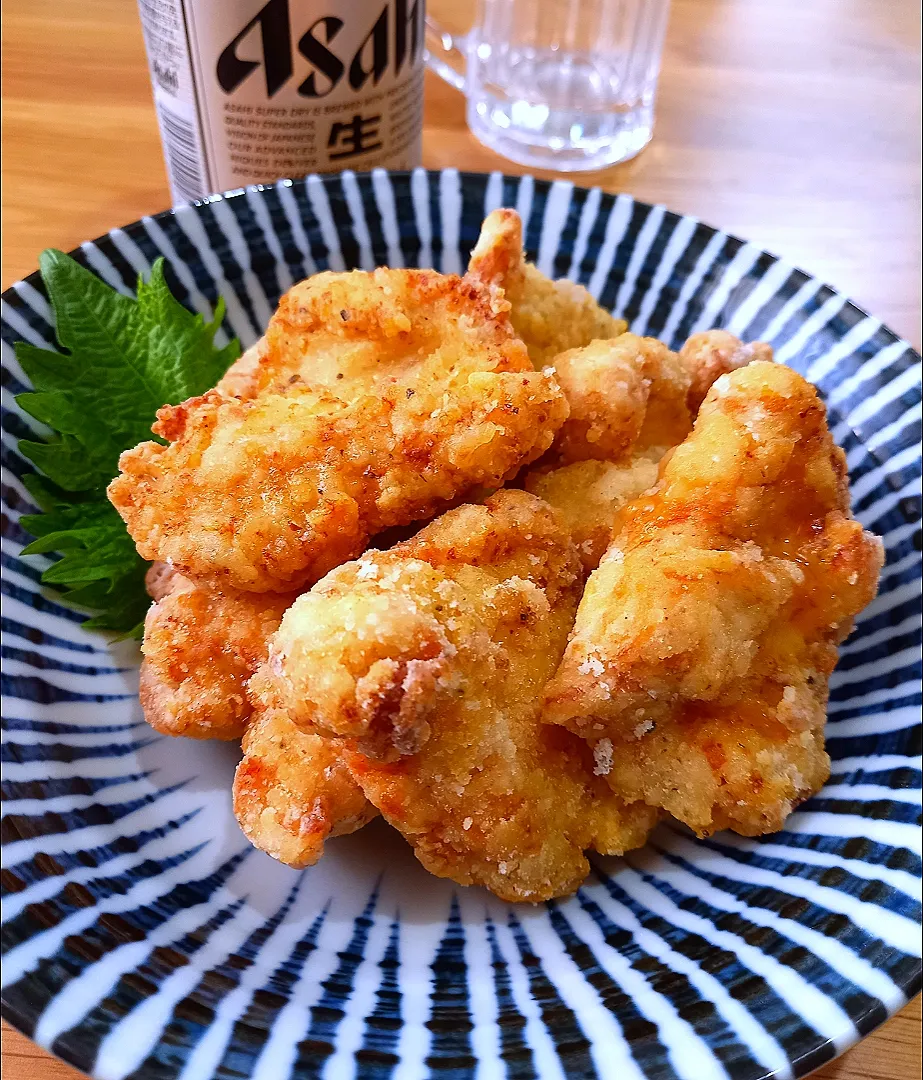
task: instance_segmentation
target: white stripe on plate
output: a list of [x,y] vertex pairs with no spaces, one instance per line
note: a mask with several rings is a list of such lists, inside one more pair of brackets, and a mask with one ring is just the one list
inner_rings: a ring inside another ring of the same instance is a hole
[[838,852],[823,852],[795,845],[767,843],[760,843],[726,832],[710,839],[709,843],[766,858],[775,858],[785,862],[787,866],[799,864],[846,871],[854,876],[873,881],[879,881],[918,901],[923,900],[923,884],[918,876],[907,871],[891,868],[884,865],[868,863],[858,859],[847,858]]
[[882,327],[881,321],[867,316],[861,320],[834,344],[811,363],[806,372],[806,378],[814,384],[819,384],[834,371],[840,362],[863,347]]
[[639,232],[631,253],[622,283],[617,291],[612,310],[617,315],[623,314],[634,292],[640,272],[662,224],[666,210],[662,205],[655,205],[649,212]]
[[396,204],[393,189],[389,175],[385,169],[377,168],[372,171],[372,181],[373,195],[378,208],[382,231],[385,239],[388,255],[388,266],[392,268],[403,268],[405,264],[400,242]]
[[[834,717],[828,720],[826,732],[828,738],[860,737],[870,735],[878,735],[914,727],[920,722],[920,705],[911,705],[876,713],[867,713],[859,716],[838,720]],[[891,700],[886,696],[885,701]]]
[[16,281],[12,287],[20,297],[33,311],[37,315],[47,323],[49,329],[55,325],[55,318],[51,306],[43,295],[27,281]]
[[[6,300],[0,300],[0,316],[22,340],[39,348],[55,350],[53,343],[32,327],[12,308]],[[28,385],[30,381],[16,362],[9,364],[10,369],[19,382]],[[15,355],[14,349],[9,349],[9,354]]]
[[311,276],[317,272],[318,268],[313,258],[309,241],[303,225],[300,209],[292,189],[292,181],[281,180],[274,186],[288,226],[295,241],[295,245],[301,254],[305,277]]
[[698,289],[728,238],[724,232],[716,232],[708,241],[699,256],[691,272],[685,279],[671,309],[670,314],[660,334],[661,339],[669,345],[675,337],[687,313],[690,301]]
[[[921,616],[917,614],[908,617],[896,625],[884,627],[872,633],[856,638],[850,638],[840,649],[840,656],[857,654],[881,644],[900,637],[920,627],[921,623]],[[910,565],[920,562],[920,556],[914,553],[905,560]]]
[[844,379],[840,379],[831,387],[826,396],[828,406],[834,406],[853,395],[869,382],[879,376],[882,371],[902,356],[910,348],[906,342],[899,340],[884,347],[867,360],[863,364],[854,374]]
[[823,287],[823,283],[813,278],[808,278],[788,300],[781,306],[779,310],[769,323],[761,335],[764,340],[775,345],[776,339],[788,323]]
[[921,853],[920,831],[918,826],[906,823],[868,818],[859,815],[797,810],[786,819],[785,831],[790,832],[846,838],[863,837],[874,842],[896,848],[905,848],[917,854]]
[[371,272],[375,267],[375,260],[372,248],[371,238],[365,214],[364,204],[355,173],[351,170],[346,170],[339,174],[352,225],[352,230],[357,242],[359,250],[359,268]]
[[845,418],[847,423],[855,430],[896,399],[918,386],[921,376],[919,363],[910,366],[897,377],[887,382],[873,394],[862,401]]
[[419,262],[420,268],[434,268],[434,259],[432,245],[432,226],[429,203],[429,185],[426,171],[421,168],[416,168],[413,172],[411,178],[411,191],[417,232],[421,243]]
[[305,193],[318,224],[327,254],[329,269],[336,271],[344,271],[346,267],[325,186],[321,178],[316,175],[310,175],[305,182]]
[[869,783],[851,784],[832,784],[828,783],[821,790],[819,797],[826,799],[837,799],[846,801],[857,800],[865,802],[872,802],[884,800],[919,805],[921,801],[922,789],[894,788],[883,785]]
[[778,292],[784,285],[792,273],[792,266],[780,260],[774,260],[767,271],[759,277],[750,293],[732,314],[726,325],[726,330],[742,338],[747,329],[769,302],[775,298]]
[[552,279],[555,275],[554,258],[560,246],[561,237],[566,223],[574,188],[571,182],[557,180],[553,182],[549,190],[542,219],[542,224],[536,262],[537,268]]
[[[273,223],[268,209],[267,200],[259,189],[248,185],[244,197],[261,231],[266,245],[273,257],[277,292],[281,296],[295,283],[289,270],[282,245]],[[272,297],[266,297],[271,301]]]
[[709,919],[680,907],[644,876],[650,875],[661,880],[681,893],[699,898],[713,908],[742,915],[750,921],[777,930],[778,917],[761,909],[751,909],[735,897],[682,870],[657,853],[647,850],[629,857],[631,863],[620,870],[617,883],[635,901],[674,926],[699,936],[712,945],[735,955],[744,967],[764,980],[795,1016],[804,1018],[805,1024],[832,1041],[842,1051],[856,1038],[854,1025],[837,1003],[828,997],[791,967],[783,964],[733,933],[719,928]]
[[[790,1064],[784,1050],[748,1009],[730,993],[721,981],[682,953],[673,949],[668,941],[643,925],[629,907],[614,899],[604,886],[593,883],[591,878],[591,883],[580,890],[596,902],[608,918],[617,926],[630,932],[639,948],[672,970],[685,976],[705,1001],[711,1003],[737,1039],[743,1042],[752,1056],[779,1080],[791,1076]],[[618,885],[621,876],[617,874],[614,879]],[[610,948],[606,944],[599,949]]]
[[644,1080],[639,1064],[633,1057],[628,1043],[617,1020],[603,1004],[598,992],[586,979],[584,974],[567,952],[561,939],[552,927],[547,910],[537,908],[515,913],[535,957],[540,957],[545,976],[565,1003],[579,1019],[580,1026],[590,1044],[589,1051],[600,1080]]
[[496,917],[492,919],[498,951],[505,962],[510,983],[510,992],[517,1010],[526,1021],[522,1036],[524,1045],[531,1050],[536,1074],[544,1080],[567,1080],[553,1039],[544,1021],[539,1003],[532,992],[527,973],[510,928],[507,924],[503,912],[497,903]]
[[912,756],[892,754],[873,755],[847,757],[833,760],[831,764],[831,775],[838,775],[860,770],[880,772],[906,768],[920,770],[923,765],[923,758],[919,755]]
[[608,277],[612,269],[612,263],[618,247],[625,234],[631,216],[633,201],[629,195],[620,194],[616,198],[607,221],[603,241],[595,261],[595,268],[587,286],[590,293],[598,299],[605,286]]
[[[252,268],[252,260],[251,251],[237,218],[228,200],[221,198],[210,202],[215,224],[226,239],[234,259],[241,271],[241,280],[256,319],[255,329],[258,336],[265,330],[273,313],[273,305],[259,277]],[[202,219],[196,217],[197,223]],[[203,226],[202,235],[205,235]]]
[[[704,848],[670,831],[665,849],[693,864],[696,870],[733,880],[749,886],[763,886],[784,896],[799,897],[827,911],[845,915],[852,923],[874,939],[878,939],[893,948],[919,956],[922,948],[913,942],[920,935],[917,922],[877,904],[869,903],[836,888],[796,875],[788,875],[749,863],[743,864],[710,848]],[[849,957],[847,968],[840,968],[842,973],[879,998],[891,992],[892,981],[882,972],[847,948],[842,946]],[[786,933],[795,920],[783,920],[781,932]],[[853,955],[857,964],[851,966]]]
[[662,256],[658,263],[650,284],[642,299],[637,316],[632,323],[632,328],[635,333],[643,336],[647,331],[649,320],[657,306],[665,286],[672,276],[678,263],[682,257],[691,241],[698,223],[693,218],[681,217],[674,227]]
[[751,244],[743,244],[722,271],[719,279],[705,303],[699,315],[690,327],[690,334],[708,329],[715,325],[732,292],[743,279],[748,275],[758,258],[763,254],[762,250]]
[[[706,1077],[719,1080],[728,1076],[724,1067],[692,1025],[681,1017],[668,997],[654,989],[646,977],[622,954],[608,945],[599,926],[577,903],[564,903],[558,908],[576,936],[589,947],[598,965],[626,995],[641,1015],[656,1027],[658,1036],[666,1049],[672,1069],[680,1080],[701,1080]],[[624,1045],[621,1052],[631,1055],[631,1046],[620,1029]]]
[[842,310],[849,303],[844,296],[834,293],[811,315],[804,321],[793,336],[776,350],[776,361],[783,363],[788,363],[796,358],[814,336],[822,331]]
[[921,646],[912,646],[893,653],[885,657],[881,657],[845,670],[841,669],[835,670],[830,681],[831,690],[836,690],[843,686],[872,677],[881,677],[921,659]]
[[459,232],[462,210],[462,198],[460,177],[457,169],[442,169],[439,184],[439,203],[441,222],[441,234],[443,243],[441,272],[448,274],[460,274],[464,272],[459,249]]
[[484,217],[494,210],[502,207],[503,189],[503,173],[494,171],[489,174],[485,189],[484,206]]
[[85,242],[80,245],[90,267],[103,281],[121,294],[131,298],[136,297],[133,289],[126,285],[121,276],[112,263],[93,242]]
[[581,264],[585,256],[589,237],[598,214],[603,192],[598,188],[591,188],[582,208],[575,239],[571,263],[567,276],[572,281],[579,282],[580,278]]

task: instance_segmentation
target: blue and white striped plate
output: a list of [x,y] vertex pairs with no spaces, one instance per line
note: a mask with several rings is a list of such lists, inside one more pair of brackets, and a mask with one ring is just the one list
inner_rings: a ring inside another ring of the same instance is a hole
[[823,792],[793,813],[783,832],[753,841],[724,833],[702,842],[664,825],[645,849],[622,860],[597,859],[587,885],[567,901],[518,907],[429,876],[381,822],[333,842],[319,865],[300,874],[251,849],[235,824],[230,803],[234,747],[163,739],[144,725],[136,696],[138,652],[131,642],[109,646],[37,583],[44,559],[21,557],[20,513],[32,512],[15,440],[36,428],[11,402],[26,385],[10,347],[17,339],[48,346],[54,338],[49,308],[36,276],[4,292],[4,724],[3,1015],[38,1042],[98,1078],[148,1080],[467,1077],[734,1080],[803,1076],[878,1025],[920,987],[920,429],[920,359],[909,346],[830,288],[747,243],[659,207],[570,185],[448,171],[318,177],[241,191],[140,221],[83,246],[76,257],[124,292],[158,255],[164,255],[175,291],[190,308],[209,315],[219,295],[227,299],[226,333],[254,342],[284,289],[318,269],[408,265],[460,271],[489,209],[515,205],[524,219],[529,253],[546,273],[580,281],[633,326],[677,346],[691,332],[717,326],[774,344],[778,357],[820,385],[836,437],[848,454],[856,516],[884,539],[888,556],[879,596],[862,616],[833,678],[827,733],[834,773]]

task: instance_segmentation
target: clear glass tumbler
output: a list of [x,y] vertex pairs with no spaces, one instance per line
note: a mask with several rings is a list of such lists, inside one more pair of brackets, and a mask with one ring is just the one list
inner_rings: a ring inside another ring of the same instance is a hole
[[454,35],[431,16],[427,16],[427,63],[466,95],[468,124],[478,139],[502,155],[523,165],[563,171],[592,170],[636,156],[652,136],[655,93],[670,0],[479,0],[473,29],[462,35]]

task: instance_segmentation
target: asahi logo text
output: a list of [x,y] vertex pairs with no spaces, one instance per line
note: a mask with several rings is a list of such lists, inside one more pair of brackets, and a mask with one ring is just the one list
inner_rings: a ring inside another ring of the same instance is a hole
[[[396,75],[408,61],[413,64],[421,48],[424,0],[391,0],[378,9],[358,47],[349,56],[336,49],[337,39],[345,25],[342,19],[332,14],[318,18],[300,34],[294,47],[307,64],[307,69],[297,73],[302,79],[296,91],[306,98],[321,98],[333,91],[345,77],[353,90],[361,90],[370,79],[375,86],[391,65]],[[267,96],[272,97],[296,74],[289,0],[269,0],[221,52],[216,67],[217,80],[225,93],[231,94],[261,66],[264,74]],[[261,61],[238,56],[238,47],[258,26],[262,53]]]

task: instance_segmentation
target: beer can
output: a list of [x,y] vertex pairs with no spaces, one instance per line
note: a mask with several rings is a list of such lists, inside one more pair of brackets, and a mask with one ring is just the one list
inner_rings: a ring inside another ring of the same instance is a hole
[[420,164],[422,127],[424,0],[138,0],[164,153],[174,204],[251,184],[312,173],[380,167],[405,170]]

